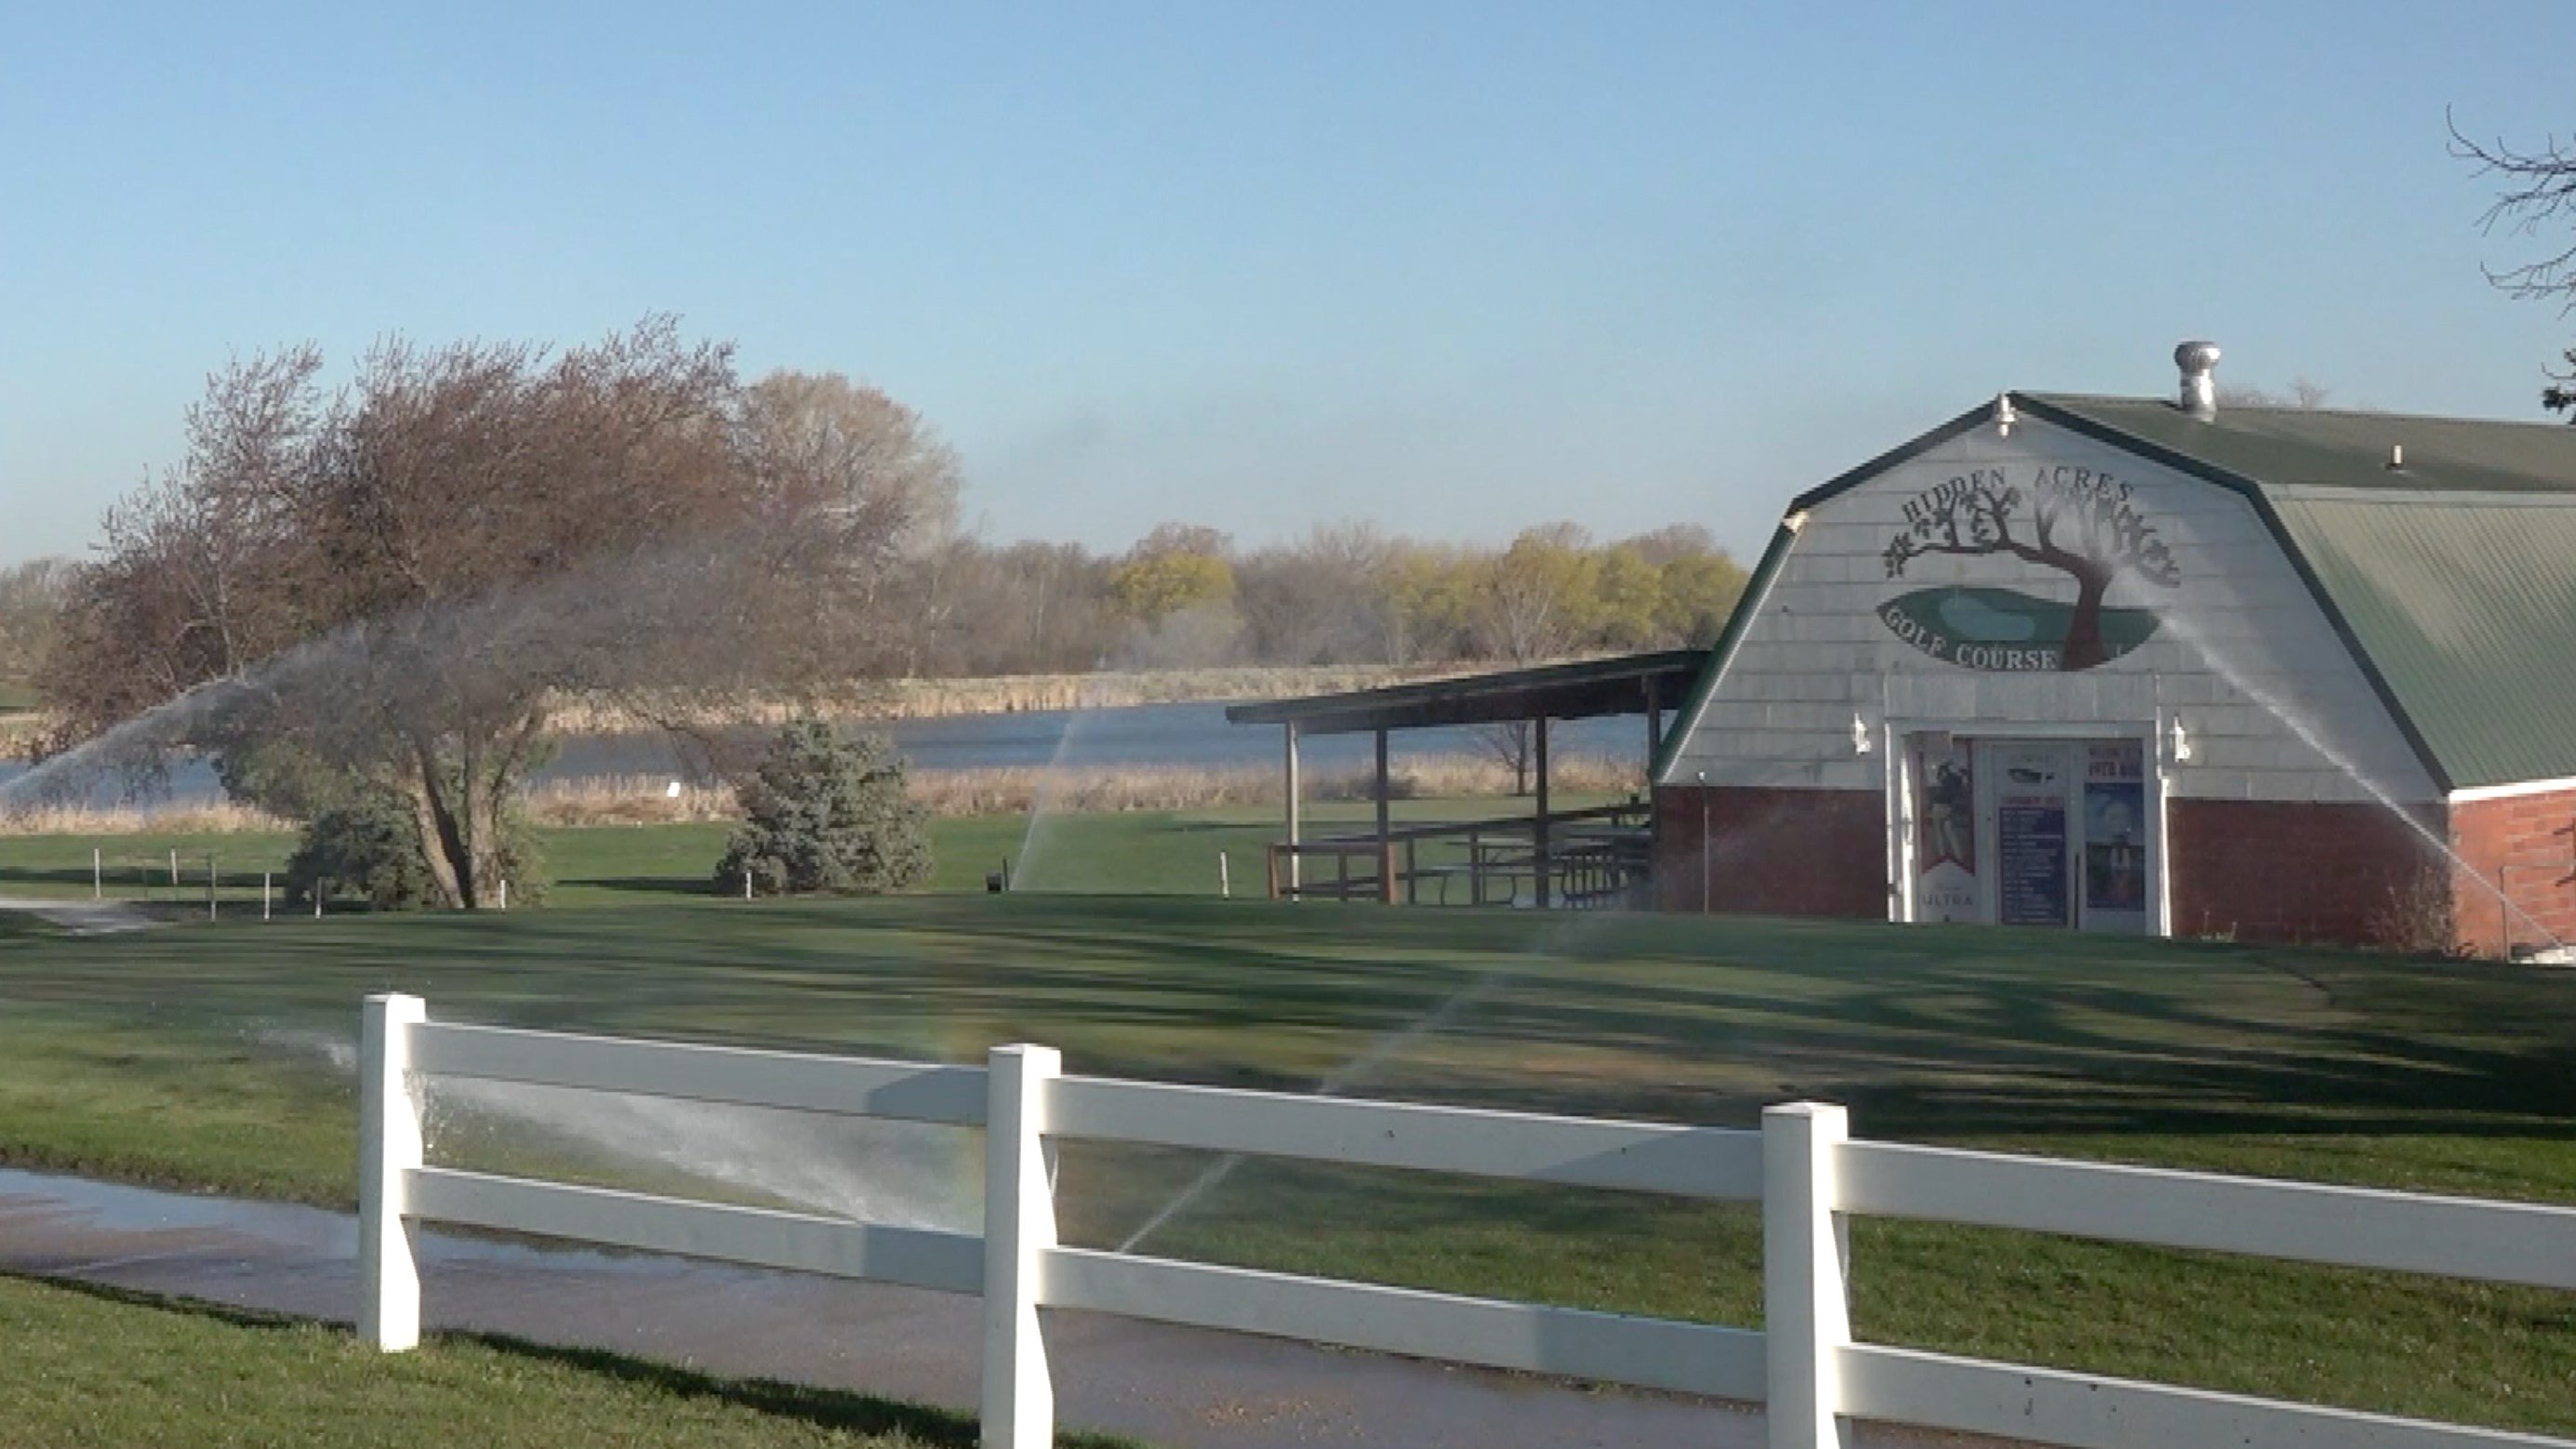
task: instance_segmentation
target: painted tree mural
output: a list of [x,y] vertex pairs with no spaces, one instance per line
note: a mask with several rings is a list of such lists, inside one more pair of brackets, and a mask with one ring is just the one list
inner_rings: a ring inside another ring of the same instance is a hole
[[2108,659],[2102,632],[2102,607],[2111,584],[2127,575],[2170,588],[2179,582],[2178,570],[2167,546],[2128,500],[2125,487],[2087,474],[2074,487],[2043,480],[2031,489],[2026,532],[2017,518],[2026,500],[2023,489],[2006,484],[2000,474],[1979,473],[1932,492],[1908,507],[1911,525],[1894,536],[1883,555],[1888,578],[1901,578],[1912,560],[1929,555],[2007,555],[2063,572],[2076,579],[2077,595],[2062,647],[2060,668],[2069,672],[2094,667]]

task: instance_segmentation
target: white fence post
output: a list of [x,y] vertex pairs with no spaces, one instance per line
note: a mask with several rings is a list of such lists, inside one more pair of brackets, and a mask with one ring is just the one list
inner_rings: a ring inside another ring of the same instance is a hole
[[361,1097],[360,1269],[362,1300],[357,1328],[361,1338],[388,1352],[408,1350],[418,1343],[420,1298],[414,1225],[406,1219],[408,1172],[423,1165],[423,1138],[417,1103],[408,1082],[411,1053],[410,1027],[425,1021],[425,1005],[418,997],[383,993],[365,998],[359,1066]]
[[1045,1449],[1053,1443],[1054,1398],[1037,1311],[1042,1298],[1044,1255],[1057,1245],[1053,1192],[1055,1150],[1045,1139],[1047,1088],[1061,1070],[1060,1052],[1040,1045],[1009,1045],[989,1051],[983,1293],[984,1351],[981,1396],[981,1443],[985,1449]]
[[1837,1150],[1848,1137],[1848,1117],[1843,1107],[1812,1102],[1767,1107],[1763,1114],[1763,1233],[1768,1449],[1847,1449],[1846,1421],[1840,1418],[1839,1354],[1851,1339],[1845,1280],[1847,1250],[1837,1214]]

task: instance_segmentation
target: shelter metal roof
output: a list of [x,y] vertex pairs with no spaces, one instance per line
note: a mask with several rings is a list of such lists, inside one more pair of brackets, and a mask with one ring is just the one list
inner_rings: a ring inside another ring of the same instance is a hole
[[1240,724],[1294,724],[1301,735],[1438,727],[1547,718],[1558,720],[1645,713],[1651,707],[1677,709],[1709,660],[1707,650],[1683,649],[1453,677],[1337,694],[1228,706],[1227,720]]

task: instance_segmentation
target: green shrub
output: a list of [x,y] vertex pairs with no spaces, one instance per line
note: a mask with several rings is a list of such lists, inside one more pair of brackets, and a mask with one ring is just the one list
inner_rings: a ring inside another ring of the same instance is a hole
[[[412,802],[397,792],[370,785],[344,794],[340,802],[316,812],[304,827],[284,870],[288,901],[308,905],[318,893],[325,899],[358,898],[377,910],[413,910],[432,905],[437,899]],[[536,904],[543,898],[546,885],[534,841],[514,811],[504,816],[501,864],[511,906]]]
[[320,897],[358,896],[378,910],[418,909],[431,898],[432,885],[415,821],[406,802],[388,793],[366,792],[346,803],[321,810],[306,824],[284,870],[289,901],[308,902]]
[[795,721],[783,727],[751,779],[740,791],[747,822],[732,837],[713,877],[718,890],[739,892],[747,876],[754,891],[763,894],[818,892],[882,893],[914,885],[930,876],[931,856],[922,810],[907,797],[904,766],[883,734],[844,734],[819,721]]

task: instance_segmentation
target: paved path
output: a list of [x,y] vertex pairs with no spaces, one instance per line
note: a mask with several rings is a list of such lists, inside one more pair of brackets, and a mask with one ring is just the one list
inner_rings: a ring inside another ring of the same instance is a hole
[[[1243,1449],[1396,1444],[1418,1449],[1565,1449],[1569,1446],[1699,1446],[1703,1449],[1758,1449],[1763,1425],[1758,1409],[1654,1394],[1588,1390],[1551,1381],[1088,1314],[1049,1313],[1045,1326],[1064,1425],[1129,1434],[1159,1445]],[[730,1375],[763,1376],[969,1409],[976,1403],[979,1304],[972,1298],[661,1258],[500,1244],[428,1234],[423,1292],[429,1326],[497,1332],[552,1344],[606,1349]],[[0,1267],[344,1322],[352,1321],[357,1299],[354,1222],[348,1216],[305,1208],[180,1195],[0,1169]],[[1960,1441],[1877,1430],[1862,1443],[1911,1449]]]

